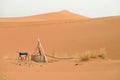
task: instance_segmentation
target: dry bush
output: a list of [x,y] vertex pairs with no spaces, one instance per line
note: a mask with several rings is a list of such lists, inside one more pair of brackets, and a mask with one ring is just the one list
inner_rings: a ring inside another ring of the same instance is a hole
[[90,58],[90,52],[88,52],[90,51],[86,52],[81,56],[80,57],[80,61],[88,61]]
[[99,51],[98,56],[99,57],[103,59],[106,59],[107,58],[107,54],[105,50],[105,48],[101,48]]
[[84,54],[80,56],[80,61],[87,61],[92,58],[96,58],[101,57],[99,58],[106,59],[107,58],[107,54],[105,50],[105,48],[100,48],[99,50],[91,52],[89,51],[85,52]]
[[95,51],[91,52],[90,53],[90,58],[97,58],[98,56],[97,52]]

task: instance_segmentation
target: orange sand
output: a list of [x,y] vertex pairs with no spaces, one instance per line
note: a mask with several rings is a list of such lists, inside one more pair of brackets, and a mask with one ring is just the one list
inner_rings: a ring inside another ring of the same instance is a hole
[[30,67],[26,66],[21,66],[15,65],[14,60],[13,62],[11,61],[4,61],[0,62],[1,65],[2,63],[2,66],[0,66],[0,70],[6,74],[8,78],[8,80],[41,80],[39,79],[46,80],[57,80],[55,79],[60,80],[81,80],[79,79],[86,80],[97,80],[95,79],[100,80],[119,80],[120,78],[119,76],[120,72],[120,60],[113,60],[115,61],[110,60],[106,61],[102,60],[97,60],[81,63],[80,62],[78,66],[75,66],[75,62],[71,61],[63,61],[65,60],[57,62],[45,64],[41,66],[37,64],[32,64]]
[[46,21],[53,20],[74,20],[72,19],[78,20],[76,19],[83,20],[87,20],[90,18],[83,16],[81,16],[77,14],[70,12],[66,10],[62,10],[64,11],[56,12],[49,13],[37,15],[25,17],[11,18],[2,18],[1,17],[0,22],[26,22],[30,21],[29,22],[41,21],[45,21],[48,20]]
[[[8,77],[9,80],[41,80],[39,79],[46,80],[120,80],[120,76],[119,78],[120,72],[120,33],[120,16],[117,16],[101,18],[92,19],[74,14],[67,11],[63,11],[61,12],[51,13],[28,17],[18,18],[4,19],[0,19],[0,72],[1,72],[5,73]],[[17,54],[16,51],[26,51],[30,53],[31,54],[33,53],[35,48],[36,48],[37,40],[38,36],[39,37],[42,43],[44,49],[47,54],[51,54],[53,51],[58,57],[67,56],[73,54],[80,54],[86,51],[90,51],[99,49],[100,48],[106,48],[107,54],[108,52],[108,57],[116,60],[95,60],[83,63],[79,63],[79,65],[75,66],[76,62],[67,60],[65,62],[65,60],[58,62],[46,64],[41,66],[38,64],[34,64],[30,67],[26,66],[21,66],[15,65],[15,60],[5,60],[6,56],[7,57],[17,58]]]
[[94,19],[89,20],[85,21],[78,21],[80,20],[69,22],[70,21],[63,22],[65,21],[56,21],[55,23],[51,21],[37,22],[8,22],[0,23],[0,47],[0,51],[1,55],[7,54],[10,55],[16,55],[16,51],[28,51],[30,54],[33,53],[35,48],[36,48],[37,40],[38,36],[40,38],[44,49],[45,49],[46,53],[49,54],[53,52],[60,56],[60,55],[79,54],[86,51],[90,51],[95,50],[101,48],[106,48],[106,52],[107,51],[110,58],[115,59],[120,59],[120,26],[120,17],[118,16],[114,17],[110,17]]

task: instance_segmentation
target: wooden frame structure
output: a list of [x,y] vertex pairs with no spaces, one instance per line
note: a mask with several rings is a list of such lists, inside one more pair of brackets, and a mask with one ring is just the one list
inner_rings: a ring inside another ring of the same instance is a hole
[[47,62],[47,57],[46,56],[43,48],[39,39],[38,37],[38,42],[37,47],[34,53],[33,54],[32,56],[31,54],[31,60],[36,62],[43,63],[47,63],[48,61]]

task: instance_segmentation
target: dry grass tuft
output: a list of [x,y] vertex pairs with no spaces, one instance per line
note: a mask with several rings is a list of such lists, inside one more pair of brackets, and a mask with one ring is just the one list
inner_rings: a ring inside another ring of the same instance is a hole
[[90,58],[97,58],[98,56],[97,52],[95,51],[90,53]]
[[87,61],[92,58],[96,58],[101,57],[99,58],[106,59],[107,58],[107,54],[105,50],[105,48],[100,48],[99,50],[91,52],[89,51],[85,52],[84,54],[80,56],[80,61]]
[[80,57],[80,61],[88,61],[90,58],[90,52],[88,52],[90,51],[86,52],[81,56]]
[[99,51],[98,57],[103,58],[101,59],[106,59],[107,58],[107,54],[105,50],[105,48],[101,48]]

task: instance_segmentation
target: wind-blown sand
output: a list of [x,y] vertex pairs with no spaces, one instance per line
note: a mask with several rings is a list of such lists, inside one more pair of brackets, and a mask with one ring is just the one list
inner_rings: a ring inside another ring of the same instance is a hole
[[[52,13],[44,15],[44,13],[42,17],[39,18],[39,17],[32,16],[34,17],[15,18],[9,19],[0,19],[0,59],[1,57],[0,64],[0,72],[3,72],[7,75],[10,80],[37,80],[41,79],[46,80],[65,80],[81,80],[79,79],[86,80],[120,80],[119,73],[120,75],[120,26],[120,16],[107,17],[103,18],[99,18],[93,19],[81,16],[78,17],[78,15],[71,13],[67,11],[63,11],[61,12],[57,12],[53,14]],[[108,54],[108,57],[114,60],[94,60],[87,62],[83,63],[79,63],[79,65],[75,66],[76,62],[72,61],[63,61],[52,63],[47,64],[42,66],[38,65],[34,65],[30,67],[16,65],[9,60],[4,60],[3,58],[7,56],[15,58],[17,58],[17,54],[16,51],[26,51],[30,53],[31,54],[33,53],[36,47],[38,37],[39,37],[42,43],[44,49],[47,54],[52,54],[50,53],[55,52],[56,56],[62,57],[65,56],[73,54],[81,54],[87,51],[91,51],[96,50],[100,48],[105,48]],[[62,18],[58,15],[64,15],[64,18]],[[55,15],[52,19],[51,15]],[[73,16],[71,17],[69,19],[69,16]],[[60,17],[55,17],[55,16],[59,16]],[[40,20],[43,19],[45,20]]]

